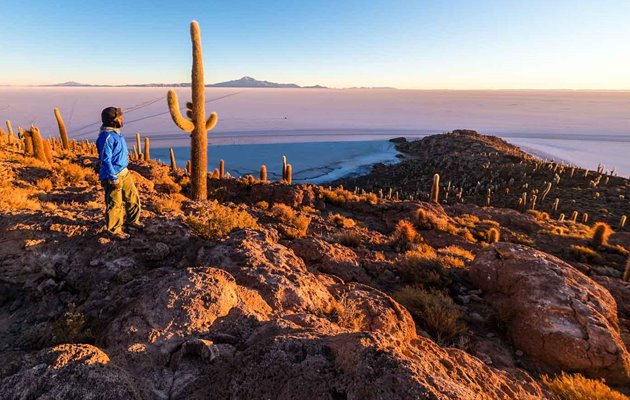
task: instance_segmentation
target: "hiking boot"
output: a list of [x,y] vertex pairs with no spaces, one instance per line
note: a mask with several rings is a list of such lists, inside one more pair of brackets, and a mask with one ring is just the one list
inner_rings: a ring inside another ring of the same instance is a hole
[[130,235],[122,231],[119,231],[115,232],[109,232],[109,236],[114,239],[122,241],[130,238]]
[[145,225],[142,223],[138,221],[139,222],[132,222],[127,224],[127,226],[134,229],[141,230],[145,228]]

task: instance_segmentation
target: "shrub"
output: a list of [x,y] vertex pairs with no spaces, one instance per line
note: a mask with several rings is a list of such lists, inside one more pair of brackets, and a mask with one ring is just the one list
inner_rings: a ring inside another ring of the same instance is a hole
[[84,342],[93,337],[91,330],[87,328],[84,314],[77,310],[74,303],[70,303],[65,313],[54,321],[52,329],[53,341],[56,343],[71,343]]
[[598,264],[602,262],[602,258],[600,254],[596,251],[588,247],[584,246],[575,245],[571,245],[569,250],[571,255],[576,261],[584,263],[598,263]]
[[558,400],[630,400],[627,396],[611,389],[600,380],[589,379],[579,374],[571,375],[562,372],[561,375],[551,378],[547,376],[542,376],[542,381],[549,391],[553,393]]
[[260,201],[255,204],[255,207],[265,210],[269,209],[269,203],[266,201]]
[[354,331],[360,331],[364,323],[365,317],[358,309],[355,303],[349,300],[345,294],[339,301],[333,300],[333,301],[327,314],[330,314],[331,320],[341,327]]
[[399,262],[398,267],[401,279],[405,282],[426,287],[445,287],[450,283],[450,279],[444,265],[442,260],[429,245],[424,245],[421,250],[409,251],[403,255]]
[[181,203],[182,199],[178,196],[173,195],[162,198],[156,198],[154,201],[154,207],[158,213],[163,214],[169,212],[179,212],[181,209]]
[[603,222],[599,222],[593,225],[591,232],[592,232],[592,243],[595,248],[605,246],[608,244],[608,238],[613,232],[609,225]]
[[395,292],[393,296],[396,300],[406,307],[414,318],[438,343],[443,344],[451,343],[454,338],[466,331],[466,326],[462,319],[462,314],[450,296],[438,290],[426,290],[420,287],[406,286]]
[[52,190],[53,186],[52,181],[48,178],[44,178],[37,180],[36,185],[39,189],[45,192],[48,192]]
[[85,182],[92,184],[96,184],[98,182],[98,178],[95,172],[91,169],[85,168],[77,164],[74,164],[64,160],[63,162],[56,164],[53,169],[55,180],[59,185],[76,185]]
[[38,210],[42,207],[39,202],[30,198],[33,193],[33,190],[19,188],[3,187],[0,190],[0,210],[17,210],[21,209]]
[[356,232],[350,231],[345,231],[335,235],[334,240],[341,245],[354,248],[360,246],[362,239],[360,234]]
[[392,235],[391,242],[391,246],[397,251],[406,251],[415,248],[418,243],[422,242],[422,236],[417,233],[412,223],[406,220],[402,220],[398,222]]
[[253,228],[258,228],[257,220],[246,211],[222,205],[215,201],[207,201],[197,206],[196,215],[189,215],[186,221],[196,234],[207,239],[218,239],[227,235],[234,230],[250,227]]
[[460,247],[455,245],[452,245],[447,247],[439,249],[438,254],[455,257],[459,258],[465,261],[472,261],[475,257],[473,253]]
[[272,215],[280,221],[285,226],[280,226],[283,233],[290,238],[298,238],[303,237],[306,235],[311,219],[310,217],[298,215],[294,209],[282,203],[276,203],[271,210]]
[[418,229],[425,230],[429,230],[433,229],[445,232],[452,234],[458,234],[460,231],[456,226],[452,224],[446,216],[441,216],[423,209],[418,209],[416,212],[415,219],[416,225]]
[[549,214],[547,212],[543,212],[535,210],[528,210],[527,213],[533,216],[535,219],[543,221],[548,221],[551,219]]
[[350,228],[355,227],[356,223],[353,219],[349,218],[347,218],[339,214],[330,214],[328,218],[330,222],[338,226],[345,228]]

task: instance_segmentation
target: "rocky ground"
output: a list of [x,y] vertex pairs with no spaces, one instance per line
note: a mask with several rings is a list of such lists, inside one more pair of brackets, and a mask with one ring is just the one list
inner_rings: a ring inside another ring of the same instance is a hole
[[[209,179],[209,201],[197,203],[187,200],[188,175],[153,162],[133,161],[130,169],[141,192],[145,229],[132,232],[130,241],[113,241],[102,232],[103,195],[91,166],[95,159],[87,153],[55,151],[52,165],[25,156],[6,143],[0,153],[0,399],[93,399],[555,399],[559,391],[551,383],[562,371],[602,380],[621,392],[630,385],[630,284],[622,279],[630,244],[629,232],[607,232],[605,240],[593,240],[592,226],[568,220],[560,222],[539,213],[456,202],[441,205],[422,201],[387,199],[317,186],[262,182],[250,177],[235,179]],[[609,178],[618,188],[629,185],[620,178]]]

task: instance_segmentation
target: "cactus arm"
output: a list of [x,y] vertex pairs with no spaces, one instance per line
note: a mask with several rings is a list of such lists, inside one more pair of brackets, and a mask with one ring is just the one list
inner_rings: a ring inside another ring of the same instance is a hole
[[170,114],[175,124],[181,129],[186,132],[192,132],[194,128],[194,124],[190,121],[183,117],[180,112],[178,98],[176,92],[173,90],[169,90],[167,98]]
[[206,122],[206,129],[209,131],[213,129],[216,125],[218,121],[218,116],[216,112],[212,112],[210,116]]

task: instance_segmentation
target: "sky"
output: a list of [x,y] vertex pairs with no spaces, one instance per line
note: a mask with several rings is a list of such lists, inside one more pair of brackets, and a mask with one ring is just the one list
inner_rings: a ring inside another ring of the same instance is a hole
[[189,35],[189,21],[198,20],[201,26],[207,84],[251,76],[260,80],[307,85],[319,84],[331,87],[386,86],[404,89],[597,89],[630,90],[630,0],[346,0],[233,0],[217,1],[44,0],[30,1],[0,0],[0,46],[2,57],[0,64],[0,84],[25,85],[58,83],[68,81],[97,84],[190,82],[191,45]]

